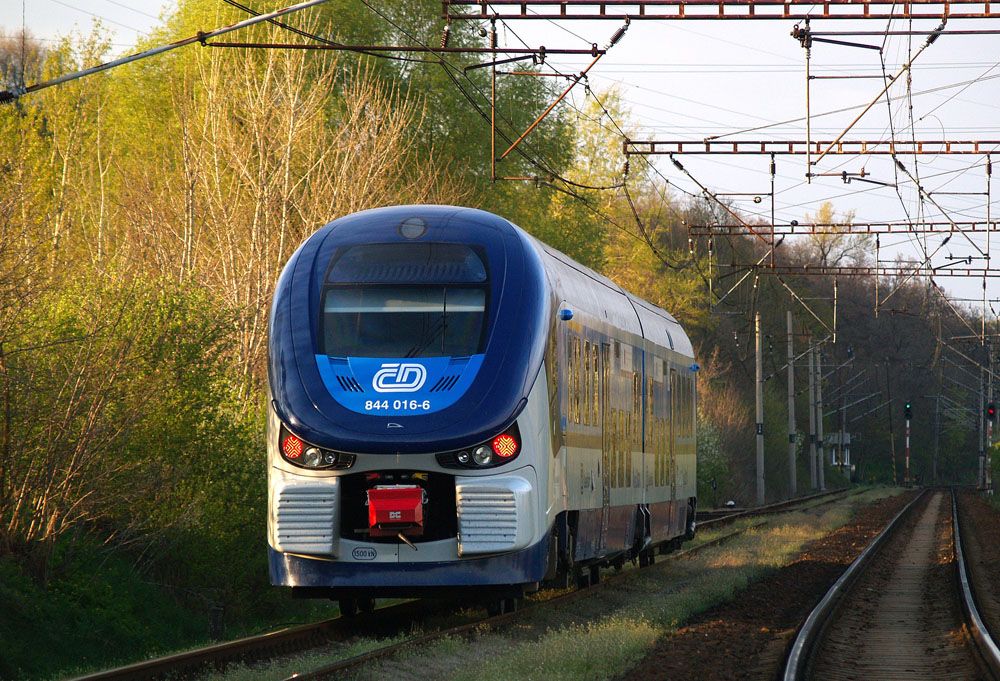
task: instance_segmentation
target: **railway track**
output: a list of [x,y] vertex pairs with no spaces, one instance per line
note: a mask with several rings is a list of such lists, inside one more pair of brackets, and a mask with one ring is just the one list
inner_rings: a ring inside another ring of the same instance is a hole
[[787,658],[783,681],[828,680],[960,679],[964,681],[1000,679],[1000,653],[978,612],[969,584],[954,493],[927,491],[904,508],[848,569],[813,610],[798,633]]
[[725,509],[714,509],[699,511],[696,516],[699,527],[731,522],[742,517],[764,515],[784,512],[792,508],[815,500],[824,499],[836,500],[841,495],[849,493],[849,489],[834,489],[808,495],[800,496],[758,507]]
[[[341,642],[361,636],[380,637],[398,636],[435,618],[455,613],[461,607],[454,602],[409,601],[378,609],[375,613],[351,618],[340,617],[288,628],[167,656],[79,677],[72,681],[129,681],[170,677],[181,675],[191,676],[199,672],[233,663],[258,661],[310,649],[332,642]],[[446,627],[312,670],[305,670],[292,677],[298,680],[324,678],[362,667],[369,662],[391,656],[402,649],[446,637],[463,637],[483,627],[503,627],[515,622],[538,607],[570,602],[585,597],[631,576],[637,570],[609,573],[602,581],[585,589],[578,589],[546,600],[543,604],[531,605],[510,613],[468,621],[451,627]],[[850,490],[833,490],[777,503],[755,509],[745,509],[699,522],[699,529],[722,526],[741,519],[790,511],[804,504],[810,504],[806,510],[834,502],[850,494]],[[763,520],[688,549],[669,554],[664,558],[671,560],[691,555],[733,539],[750,530],[768,524]]]

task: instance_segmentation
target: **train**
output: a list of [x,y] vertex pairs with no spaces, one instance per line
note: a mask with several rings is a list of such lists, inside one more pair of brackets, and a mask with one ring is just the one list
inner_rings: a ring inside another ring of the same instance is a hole
[[465,207],[417,205],[378,208],[340,217],[308,237],[291,256],[276,284],[269,324],[267,449],[269,573],[272,585],[290,587],[294,596],[332,598],[348,614],[373,608],[375,598],[473,595],[501,613],[544,584],[587,584],[599,579],[601,567],[653,563],[656,554],[675,549],[695,534],[697,365],[691,343],[678,320],[493,213]]

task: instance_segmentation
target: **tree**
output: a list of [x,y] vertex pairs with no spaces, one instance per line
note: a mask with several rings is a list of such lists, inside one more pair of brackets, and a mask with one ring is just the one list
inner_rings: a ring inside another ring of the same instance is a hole
[[810,235],[810,250],[822,266],[836,267],[845,264],[863,264],[867,259],[867,253],[872,241],[870,235],[852,235],[849,229],[854,220],[854,211],[852,210],[837,217],[832,202],[826,201],[820,205],[814,217],[806,213],[805,222],[814,222],[820,224],[839,225],[843,226],[832,233]]

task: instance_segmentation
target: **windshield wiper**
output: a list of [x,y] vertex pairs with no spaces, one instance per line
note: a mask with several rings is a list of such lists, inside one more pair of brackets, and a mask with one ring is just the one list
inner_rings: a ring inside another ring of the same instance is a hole
[[443,313],[439,320],[428,329],[415,345],[410,348],[404,356],[408,358],[417,356],[423,352],[438,336],[442,335],[446,327],[445,315]]

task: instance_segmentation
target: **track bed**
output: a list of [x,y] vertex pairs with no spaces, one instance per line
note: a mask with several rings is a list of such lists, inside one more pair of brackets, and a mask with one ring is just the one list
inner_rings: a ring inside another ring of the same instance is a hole
[[951,679],[965,681],[990,678],[982,664],[964,622],[957,587],[956,565],[954,560],[950,497],[944,492],[935,492],[906,518],[903,525],[874,556],[872,562],[845,595],[814,653],[809,678],[851,681],[880,680]]

